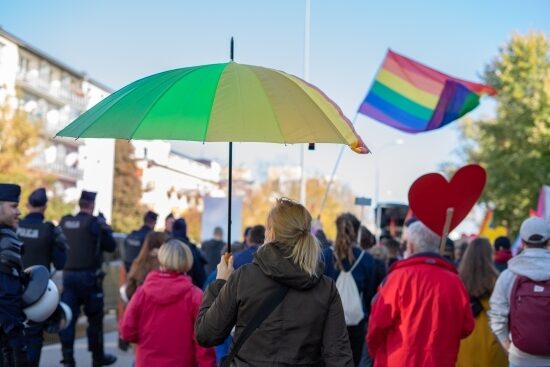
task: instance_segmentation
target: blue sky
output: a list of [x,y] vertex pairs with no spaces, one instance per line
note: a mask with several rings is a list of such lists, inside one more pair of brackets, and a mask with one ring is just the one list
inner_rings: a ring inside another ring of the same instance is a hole
[[[76,1],[0,0],[0,25],[8,31],[78,70],[86,71],[91,77],[115,89],[146,75],[172,68],[228,61],[229,38],[234,35],[236,43],[235,58],[237,62],[273,67],[299,76],[303,75],[305,0],[159,1],[116,0]],[[503,1],[435,1],[359,1],[311,0],[311,31],[310,80],[340,105],[347,116],[352,120],[359,104],[365,95],[388,47],[454,76],[477,81],[485,66],[514,32],[525,33],[531,30],[538,30],[550,35],[550,0]],[[358,196],[372,196],[374,189],[374,161],[378,160],[380,167],[380,200],[405,201],[409,185],[420,175],[437,169],[440,163],[456,159],[454,152],[460,143],[455,125],[421,135],[404,134],[359,115],[355,127],[375,154],[363,157],[346,150],[337,176],[349,184]],[[268,164],[300,164],[298,147],[267,144],[235,144],[235,165],[251,166],[256,177],[262,177]],[[307,173],[329,175],[339,150],[337,146],[323,145],[306,154]],[[189,155],[226,161],[226,144],[181,143],[180,148]],[[495,105],[490,99],[484,99],[481,106],[469,116],[492,115]],[[397,139],[405,139],[403,146],[390,145]]]

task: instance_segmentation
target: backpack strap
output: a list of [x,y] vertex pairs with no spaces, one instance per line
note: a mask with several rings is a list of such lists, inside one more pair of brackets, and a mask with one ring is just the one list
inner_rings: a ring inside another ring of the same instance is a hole
[[243,331],[231,349],[231,351],[227,358],[223,360],[220,366],[223,367],[229,367],[244,343],[248,338],[262,323],[284,299],[289,289],[288,287],[280,286],[275,293],[271,294],[268,298],[264,299],[264,301],[261,305],[258,311],[245,327]]
[[363,257],[365,253],[365,251],[361,251],[361,253],[359,257],[356,260],[353,265],[348,272],[353,272],[353,271],[358,265]]

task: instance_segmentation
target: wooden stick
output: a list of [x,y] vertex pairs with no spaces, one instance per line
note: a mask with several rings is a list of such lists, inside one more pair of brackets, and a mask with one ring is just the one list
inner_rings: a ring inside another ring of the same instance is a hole
[[452,220],[452,217],[454,212],[454,208],[447,208],[445,221],[440,245],[440,255],[443,256],[445,252],[446,239],[449,232],[450,225]]

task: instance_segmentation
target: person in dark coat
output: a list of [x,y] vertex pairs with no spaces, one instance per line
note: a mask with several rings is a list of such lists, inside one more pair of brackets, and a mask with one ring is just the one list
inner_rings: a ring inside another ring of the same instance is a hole
[[250,239],[245,249],[239,252],[234,254],[234,268],[237,269],[241,266],[251,263],[253,260],[253,256],[259,247],[264,243],[265,239],[265,227],[262,225],[253,226],[250,232]]
[[206,275],[204,266],[207,262],[207,261],[202,253],[195,244],[193,244],[187,236],[187,224],[183,218],[180,218],[174,221],[172,231],[172,237],[181,241],[190,247],[191,251],[193,255],[193,264],[191,270],[187,273],[192,279],[194,285],[202,289],[202,285],[203,286],[206,279]]
[[221,256],[225,243],[223,240],[223,229],[220,227],[214,227],[213,238],[206,241],[201,244],[201,249],[205,256],[207,263],[205,266],[205,270],[207,275],[211,274],[215,269],[221,258]]
[[23,279],[23,265],[21,259],[21,255],[23,243],[17,236],[15,231],[17,227],[20,213],[18,207],[21,188],[17,185],[0,183],[0,367],[13,367],[26,366],[27,359],[24,335],[24,326],[25,316],[22,309]]
[[[24,243],[25,251],[22,258],[24,269],[34,265],[42,265],[51,270],[51,264],[57,270],[62,270],[65,264],[68,245],[61,228],[48,221],[44,221],[44,215],[47,208],[47,197],[45,188],[39,188],[32,192],[28,198],[27,208],[29,212],[25,218],[19,222],[17,233]],[[29,366],[39,366],[45,323],[41,323],[29,322],[25,330],[25,337],[27,345],[27,351]]]
[[133,262],[137,257],[143,245],[146,236],[149,232],[153,231],[156,225],[158,214],[154,212],[149,210],[145,214],[143,218],[143,223],[142,227],[137,230],[132,231],[126,238],[124,242],[124,264],[126,273],[128,273]]
[[336,280],[342,271],[349,271],[357,259],[361,257],[360,261],[351,274],[362,297],[363,309],[365,314],[365,318],[355,325],[349,325],[347,328],[353,354],[354,362],[355,366],[358,366],[363,353],[367,353],[364,343],[366,330],[366,324],[370,310],[371,302],[376,292],[378,287],[384,279],[386,272],[385,264],[376,259],[369,253],[358,246],[357,242],[360,223],[358,219],[351,213],[342,213],[336,220],[337,233],[333,248],[326,249],[323,253],[323,257],[325,264],[324,274],[332,279]]
[[289,289],[281,302],[265,319],[245,342],[233,361],[232,367],[253,366],[257,367],[278,366],[295,366],[310,367],[322,365],[328,367],[353,367],[353,360],[346,329],[343,310],[339,295],[333,280],[323,275],[319,244],[311,233],[311,215],[303,206],[288,199],[279,199],[268,215],[266,230],[266,243],[257,250],[252,263],[242,266],[233,272],[233,256],[226,262],[223,258],[218,267],[218,279],[207,288],[195,324],[195,332],[198,343],[206,347],[221,344],[235,326],[235,340],[238,340],[244,328],[258,312],[264,300],[285,287]]
[[326,236],[325,232],[321,229],[319,229],[315,231],[315,236],[317,239],[323,251],[328,248],[331,247],[332,244],[331,243]]
[[103,334],[104,296],[102,285],[104,274],[102,270],[103,252],[114,252],[116,245],[111,228],[106,222],[101,213],[97,216],[93,216],[95,205],[96,192],[82,191],[79,203],[80,211],[76,216],[70,215],[63,217],[60,224],[67,239],[69,247],[67,259],[63,274],[63,292],[61,296],[61,301],[67,304],[71,309],[73,316],[70,325],[59,333],[62,349],[63,358],[62,363],[67,367],[75,367],[74,352],[75,329],[81,306],[84,306],[84,312],[88,319],[87,335],[88,339],[88,348],[92,353],[92,367],[115,364],[117,357],[104,353]]
[[495,266],[500,273],[507,269],[507,264],[509,260],[513,257],[511,250],[511,243],[508,237],[502,236],[496,238],[494,245],[494,262]]

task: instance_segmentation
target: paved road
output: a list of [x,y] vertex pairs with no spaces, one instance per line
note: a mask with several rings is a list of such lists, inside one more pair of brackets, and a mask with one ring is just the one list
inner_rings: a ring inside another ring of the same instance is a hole
[[[108,332],[104,334],[105,346],[105,352],[116,355],[118,359],[114,366],[127,367],[132,367],[133,355],[131,351],[127,352],[123,352],[118,349],[118,336],[117,332]],[[40,366],[43,367],[59,367],[61,358],[61,348],[60,344],[52,344],[43,347]],[[78,338],[75,342],[75,358],[77,363],[77,367],[86,367],[91,366],[91,355],[87,348],[87,338]]]

